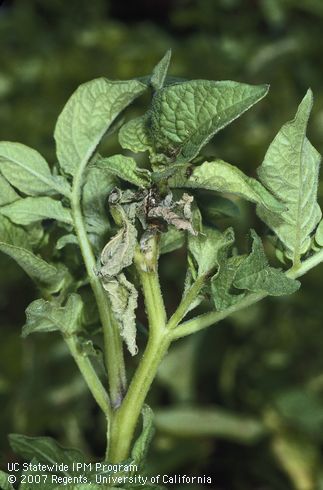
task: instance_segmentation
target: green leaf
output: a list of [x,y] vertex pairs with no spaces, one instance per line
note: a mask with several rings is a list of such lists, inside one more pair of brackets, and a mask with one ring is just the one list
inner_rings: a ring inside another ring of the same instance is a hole
[[99,78],[81,85],[74,93],[68,101],[58,119],[54,134],[57,147],[57,155],[61,168],[73,176],[79,165],[85,166],[91,157],[102,138],[116,118],[133,100],[144,92],[147,86],[135,80],[127,81],[110,81],[104,78]]
[[261,240],[253,229],[251,231],[251,235],[253,239],[252,252],[242,263],[236,272],[233,285],[239,289],[247,289],[253,292],[264,292],[270,295],[277,296],[294,293],[300,286],[300,282],[288,278],[281,270],[269,266],[263,247]]
[[65,306],[60,306],[56,303],[47,301],[40,299],[34,301],[26,308],[26,325],[23,327],[22,336],[25,337],[32,333],[39,332],[50,332],[59,330],[63,335],[68,336],[75,334],[79,329],[81,325],[81,319],[83,311],[83,303],[81,297],[77,294],[71,294],[69,297]]
[[[85,463],[85,459],[82,453],[76,449],[65,448],[57,443],[54,439],[47,437],[29,437],[18,434],[10,434],[9,437],[10,446],[14,452],[22,457],[29,462],[30,461],[35,458],[40,463],[51,466],[57,464],[63,463],[67,465],[68,469],[61,472],[66,476],[73,476],[72,465],[73,467],[73,462],[80,463]],[[51,472],[55,472],[53,469]]]
[[151,441],[155,432],[153,423],[154,421],[154,415],[152,410],[148,405],[144,405],[142,410],[143,426],[142,431],[140,435],[134,444],[131,454],[132,458],[136,464],[141,466],[144,464]]
[[155,416],[156,426],[158,430],[165,432],[174,436],[187,437],[216,437],[236,441],[247,444],[253,443],[263,437],[266,433],[266,429],[260,421],[241,415],[230,412],[217,407],[200,408],[190,407],[181,407],[177,408],[157,410]]
[[20,197],[15,191],[5,178],[0,174],[0,206],[2,206],[13,202],[19,199]]
[[21,199],[0,208],[0,213],[9,218],[14,223],[22,225],[28,225],[36,223],[45,219],[54,219],[62,223],[72,224],[72,218],[69,210],[63,206],[61,202],[49,197],[26,197],[28,198]]
[[323,247],[323,220],[321,220],[317,228],[315,235],[315,240],[316,242],[319,246]]
[[136,343],[136,323],[135,310],[137,307],[138,293],[134,286],[126,278],[124,274],[120,274],[115,277],[107,277],[103,278],[103,287],[108,293],[110,299],[112,310],[119,326],[121,335],[124,340],[131,355],[136,355],[138,351]]
[[27,195],[35,196],[45,194],[51,195],[59,193],[66,196],[70,196],[70,189],[69,185],[63,177],[57,176],[53,176],[45,159],[36,151],[20,143],[6,142],[0,142],[0,173],[9,181],[11,185]]
[[234,256],[222,261],[219,257],[219,272],[212,278],[211,287],[212,295],[215,307],[218,311],[222,311],[236,303],[242,299],[245,293],[234,294],[232,290],[235,277],[237,271],[242,262],[245,258],[245,256]]
[[0,488],[3,490],[14,490],[14,487],[8,481],[8,474],[0,470]]
[[131,120],[122,126],[119,132],[118,139],[119,137],[119,142],[122,148],[127,149],[135,153],[144,152],[151,149],[151,143],[148,130],[147,123],[147,118],[144,114],[144,116],[138,117]]
[[261,218],[276,234],[284,245],[288,257],[292,259],[294,263],[298,263],[301,256],[309,249],[311,240],[310,236],[321,218],[322,213],[317,202],[317,193],[319,166],[321,157],[306,137],[306,131],[309,117],[313,103],[313,93],[309,90],[300,105],[294,119],[283,126],[274,139],[267,152],[264,160],[258,171],[260,179],[265,186],[286,205],[286,210],[276,216],[259,206],[258,213]]
[[115,276],[121,272],[126,267],[132,264],[137,242],[137,231],[134,225],[130,221],[126,220],[123,227],[118,232],[106,245],[102,251],[101,256],[101,262],[102,266],[99,272],[101,277],[109,276],[110,277]]
[[204,226],[201,232],[197,236],[189,235],[188,246],[190,254],[194,257],[195,261],[198,265],[197,270],[197,276],[208,276],[216,266],[218,262],[218,254],[220,249],[227,240],[227,236],[216,229]]
[[254,179],[245,175],[243,172],[236,167],[221,160],[216,160],[209,162],[205,162],[201,165],[195,168],[189,178],[183,177],[183,174],[178,174],[172,179],[169,182],[170,187],[181,188],[193,188],[209,190],[237,195],[247,200],[261,205],[274,212],[281,212],[286,209],[284,205],[273,196],[261,183]]
[[[30,237],[28,232],[23,228],[14,224],[8,219],[0,214],[0,243],[4,243],[17,246],[24,247],[29,250],[32,249]],[[36,231],[39,232],[39,230]]]
[[133,158],[120,155],[115,155],[110,157],[101,159],[99,160],[98,165],[99,168],[119,177],[121,179],[135,185],[139,187],[147,187],[150,183],[150,173],[148,170],[137,167],[137,163]]
[[82,205],[87,231],[92,244],[94,245],[96,249],[102,249],[107,232],[110,230],[110,223],[107,212],[108,210],[107,203],[108,197],[113,188],[117,185],[117,179],[111,174],[100,168],[89,166],[86,177],[82,195]]
[[171,49],[169,49],[164,56],[160,61],[155,67],[153,70],[152,75],[150,81],[150,83],[152,87],[155,91],[159,90],[163,87],[167,74],[171,58],[171,53],[172,55]]
[[229,228],[224,233],[224,238],[218,252],[217,258],[218,270],[211,280],[211,290],[214,303],[217,310],[221,311],[229,307],[239,301],[245,294],[233,294],[232,287],[233,289],[233,284],[236,273],[240,265],[245,258],[245,256],[238,256],[228,257],[235,240],[233,229]]
[[161,234],[160,243],[160,253],[163,254],[171,252],[180,248],[185,245],[186,237],[184,232],[175,228],[176,227],[171,227],[165,232]]
[[0,240],[0,251],[8,255],[15,260],[24,271],[34,280],[41,283],[43,285],[52,293],[59,291],[65,281],[66,272],[65,269],[59,269],[40,258],[27,249],[4,243]]
[[58,268],[48,263],[41,258],[32,253],[30,249],[30,241],[28,233],[10,222],[7,218],[0,216],[0,251],[8,255],[18,263],[30,277],[48,288],[49,292],[57,292],[62,286],[67,278],[67,273],[65,267]]
[[268,85],[253,86],[230,81],[221,81],[217,82],[202,80],[196,80],[169,86],[159,90],[153,98],[151,110],[151,135],[156,150],[169,156],[176,155],[178,161],[191,161],[200,151],[203,146],[219,131],[238,117],[267,94],[268,90]]

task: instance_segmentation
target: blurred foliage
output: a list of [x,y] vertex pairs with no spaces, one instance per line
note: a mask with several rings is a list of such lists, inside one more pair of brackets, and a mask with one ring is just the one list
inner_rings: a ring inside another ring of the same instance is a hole
[[[82,82],[99,76],[126,79],[147,73],[170,46],[173,50],[172,75],[197,78],[228,79],[252,83],[271,83],[270,95],[250,112],[216,137],[206,151],[244,168],[251,176],[261,161],[269,143],[280,126],[291,117],[309,85],[314,90],[315,104],[309,133],[315,146],[323,154],[323,67],[321,61],[321,40],[323,24],[323,4],[321,0],[193,0],[157,1],[140,0],[132,5],[120,1],[53,0],[46,2],[39,0],[7,0],[0,8],[0,116],[1,140],[19,141],[36,148],[54,163],[52,134],[56,118],[69,95]],[[323,487],[323,464],[319,461],[323,446],[322,265],[302,280],[302,289],[292,297],[269,299],[228,319],[221,324],[175,345],[162,366],[148,402],[156,409],[158,429],[148,467],[151,473],[211,474],[217,489],[315,490]],[[62,343],[55,334],[21,342],[19,335],[24,319],[24,309],[37,294],[26,277],[12,262],[0,256],[0,407],[0,444],[1,464],[16,460],[7,443],[7,432],[54,436],[64,444],[80,447],[91,458],[100,456],[104,450],[104,425]],[[161,258],[161,273],[168,309],[172,311],[181,293],[185,259],[178,251]],[[249,226],[261,227],[250,206],[239,204],[240,215],[234,223],[243,245]],[[112,138],[106,147],[110,151],[116,151],[116,140]],[[132,110],[131,117],[138,111],[140,101]],[[252,421],[249,435],[245,419]],[[141,345],[146,341],[141,328]],[[195,429],[193,435],[188,429],[192,423]],[[239,437],[239,428],[243,427],[243,437]]]

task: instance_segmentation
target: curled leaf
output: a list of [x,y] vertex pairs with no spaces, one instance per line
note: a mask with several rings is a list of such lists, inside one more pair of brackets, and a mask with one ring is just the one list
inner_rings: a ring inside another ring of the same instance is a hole
[[182,198],[179,201],[175,202],[172,201],[172,195],[168,194],[165,199],[163,199],[160,203],[148,210],[148,218],[150,219],[154,218],[161,219],[167,223],[173,226],[179,230],[184,230],[188,231],[195,236],[196,232],[192,225],[192,218],[191,205],[193,201],[193,197],[187,194],[183,194]]
[[26,325],[23,327],[22,336],[25,337],[32,333],[39,332],[50,332],[58,330],[64,335],[68,336],[74,334],[79,330],[81,323],[81,319],[83,308],[83,303],[81,297],[77,294],[71,294],[69,297],[65,306],[61,306],[53,301],[51,302],[39,299],[31,303],[26,310]]
[[122,228],[118,232],[106,245],[102,251],[101,256],[101,262],[102,266],[100,269],[99,273],[101,277],[107,276],[112,277],[117,275],[126,267],[132,264],[137,240],[137,231],[134,225],[130,221],[126,220]]
[[138,293],[133,284],[128,281],[123,273],[122,273],[114,277],[108,277],[106,275],[103,279],[103,287],[108,293],[115,318],[119,326],[121,335],[124,340],[131,355],[137,354],[138,349],[136,343],[136,327],[135,310],[137,306]]
[[309,90],[300,104],[295,118],[284,125],[273,140],[258,171],[261,182],[279,199],[285,204],[286,209],[279,214],[272,214],[270,209],[265,209],[260,205],[257,210],[260,217],[275,233],[283,244],[288,257],[293,260],[294,264],[299,262],[301,256],[309,249],[311,242],[311,235],[321,218],[322,214],[317,201],[318,175],[321,156],[306,137],[306,130],[313,103],[313,93]]

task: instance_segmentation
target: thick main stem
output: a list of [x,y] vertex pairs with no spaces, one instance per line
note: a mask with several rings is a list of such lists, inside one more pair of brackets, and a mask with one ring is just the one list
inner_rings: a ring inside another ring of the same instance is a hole
[[166,328],[166,313],[160,287],[157,268],[158,252],[157,236],[152,236],[148,244],[146,256],[138,247],[135,256],[135,263],[141,282],[149,324],[149,339],[144,354],[132,380],[121,406],[115,415],[110,429],[109,454],[109,461],[116,462],[122,461],[128,457],[130,447],[141,410],[151,385],[156,375],[160,363],[167,351],[170,344],[169,332]]
[[111,403],[113,408],[119,406],[126,388],[126,377],[123,354],[122,343],[118,328],[111,312],[109,301],[95,272],[96,264],[92,249],[87,236],[80,205],[82,178],[82,165],[75,176],[73,185],[71,203],[75,229],[91,286],[96,300],[103,329],[105,353],[105,360],[108,374]]
[[110,433],[109,460],[113,463],[121,462],[128,457],[132,440],[141,411],[143,405],[152,383],[156,375],[158,368],[170,345],[170,339],[166,330],[165,332],[158,335],[154,335],[149,338],[145,352],[134,376],[126,396],[120,408],[114,417]]

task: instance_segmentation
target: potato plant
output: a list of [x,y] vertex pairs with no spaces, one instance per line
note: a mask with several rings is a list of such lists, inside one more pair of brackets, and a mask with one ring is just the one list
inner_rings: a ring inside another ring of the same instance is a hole
[[[81,85],[70,98],[57,120],[55,131],[57,162],[50,166],[36,150],[14,142],[0,142],[0,250],[16,261],[37,284],[39,297],[28,306],[22,335],[59,331],[105,419],[107,428],[105,461],[111,463],[135,463],[143,472],[146,454],[153,434],[153,411],[144,403],[160,364],[173,343],[179,339],[216,324],[228,316],[270,296],[294,294],[300,286],[299,278],[323,260],[323,227],[317,193],[320,156],[307,138],[306,131],[313,102],[312,91],[308,91],[300,104],[294,119],[284,124],[270,145],[257,171],[258,179],[246,175],[236,166],[201,152],[205,145],[221,130],[266,96],[268,85],[255,86],[231,81],[182,80],[167,76],[170,55],[168,51],[149,76],[127,81],[116,81],[100,78]],[[244,199],[254,204],[257,215],[266,225],[281,269],[270,265],[264,249],[263,240],[254,229],[250,230],[250,253],[239,253],[233,227],[222,230],[217,221],[219,215],[231,216],[237,199]],[[83,463],[86,459],[79,450],[63,448],[52,439],[13,434],[9,437],[13,449],[28,462],[47,464],[52,461],[69,465],[63,474],[73,479],[72,461]],[[159,279],[158,265],[160,256],[181,248],[187,257],[187,268],[181,300],[172,314],[167,315]],[[139,293],[143,296],[147,317],[147,342],[143,353],[138,351],[136,311]],[[145,93],[151,94],[151,101],[146,114],[127,121],[123,115],[128,106]],[[120,154],[100,155],[100,141],[116,132],[120,145]],[[71,484],[71,488],[101,488],[97,483],[97,472],[88,471],[85,483]],[[136,370],[130,380],[125,360],[125,349],[139,360]],[[119,488],[138,488],[128,474]],[[0,483],[4,489],[12,489],[5,473],[0,473]],[[136,441],[134,435],[142,415],[142,431]],[[99,348],[93,340],[97,333],[103,338]],[[56,484],[43,482],[43,488],[57,488]],[[73,250],[73,261],[65,252],[67,247]],[[162,488],[148,483],[145,488]],[[93,327],[100,323],[98,332]]]

